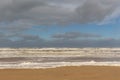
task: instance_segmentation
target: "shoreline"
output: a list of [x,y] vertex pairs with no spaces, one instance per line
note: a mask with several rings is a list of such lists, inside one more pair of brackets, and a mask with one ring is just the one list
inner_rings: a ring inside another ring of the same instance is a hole
[[112,65],[114,66],[102,65],[82,65],[80,66],[62,66],[54,67],[42,68],[0,68],[0,70],[44,70],[51,69],[64,68],[75,67],[79,68],[77,67],[113,67],[120,68],[120,66],[116,66]]
[[0,80],[120,80],[120,67],[116,66],[112,67],[114,66],[70,66],[68,67],[59,67],[55,68],[41,69],[0,69]]
[[6,64],[2,64],[0,65],[0,69],[47,69],[54,68],[67,67],[74,66],[78,67],[87,66],[91,66],[96,67],[94,66],[102,67],[100,66],[107,67],[120,67],[120,62],[99,62],[91,61],[89,62],[55,62],[41,63],[37,63],[25,62],[18,64],[8,64],[10,65]]

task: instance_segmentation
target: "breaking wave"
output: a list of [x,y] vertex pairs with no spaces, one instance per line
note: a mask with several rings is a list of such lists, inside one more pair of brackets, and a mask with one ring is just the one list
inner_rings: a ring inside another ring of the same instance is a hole
[[7,63],[1,63],[0,65],[0,69],[10,69],[8,68],[13,69],[40,69],[40,68],[44,69],[49,68],[53,68],[67,66],[120,66],[120,62],[100,62],[91,61],[87,62],[50,62],[42,63],[28,62],[23,62],[18,64],[17,62],[17,64]]

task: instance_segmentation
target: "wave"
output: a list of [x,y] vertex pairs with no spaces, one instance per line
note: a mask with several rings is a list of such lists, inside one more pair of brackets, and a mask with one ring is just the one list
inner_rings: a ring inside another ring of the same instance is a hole
[[4,63],[0,63],[0,69],[39,69],[42,68],[40,69],[53,68],[59,67],[70,66],[120,66],[120,62],[114,62],[116,61],[112,62],[100,62],[91,61],[87,62],[52,62],[42,63],[28,62],[24,62],[17,64],[12,64]]
[[120,66],[120,57],[89,57],[73,56],[66,56],[68,57],[64,56],[42,56],[40,57],[14,57],[0,58],[0,69],[40,69],[40,68],[44,69],[49,68],[53,68],[67,66]]

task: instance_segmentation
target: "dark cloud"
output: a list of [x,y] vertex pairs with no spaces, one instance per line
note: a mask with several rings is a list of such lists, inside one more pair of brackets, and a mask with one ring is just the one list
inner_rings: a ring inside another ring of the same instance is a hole
[[39,36],[36,35],[32,36],[34,35],[21,35],[18,37],[20,37],[25,40],[39,40],[40,39]]
[[32,35],[22,34],[12,35],[8,35],[2,34],[4,35],[0,35],[1,39],[0,37],[0,47],[15,47],[13,48],[17,47],[15,48],[22,47],[40,47],[44,46],[45,42],[45,40],[36,35]]
[[[26,18],[24,17],[26,16],[22,15],[23,14],[35,7],[42,5],[44,5],[44,3],[39,1],[40,0],[33,0],[35,1],[31,0],[11,0],[10,2],[4,5],[0,8],[1,13],[0,14],[0,21],[12,21],[22,19]],[[7,1],[9,0],[5,0]]]
[[100,1],[96,0],[91,0],[87,1],[81,6],[76,9],[76,15],[75,19],[80,23],[87,23],[98,22],[102,22],[105,18],[113,13],[115,9],[115,6],[111,5],[104,4]]
[[65,32],[67,33],[57,34],[53,35],[52,38],[59,39],[63,39],[67,40],[72,39],[70,40],[74,39],[85,38],[98,38],[102,36],[99,35],[86,33],[74,32]]
[[[32,48],[39,47],[39,48],[46,47],[72,47],[76,48],[75,47],[79,48],[88,47],[120,47],[120,40],[112,39],[102,39],[100,38],[101,36],[93,34],[88,34],[84,33],[83,35],[83,33],[73,32],[65,33],[64,35],[62,34],[63,35],[51,36],[54,38],[58,38],[56,39],[47,40],[42,38],[37,35],[35,35],[21,34],[11,35],[3,34],[1,31],[0,36],[0,47],[10,47],[15,48],[28,47]],[[81,37],[85,39],[80,39]],[[95,38],[97,39],[92,39]]]
[[[115,11],[116,13],[116,9],[120,7],[119,4],[120,1],[116,0],[73,0],[54,0],[0,0],[0,22],[19,21],[27,21],[29,23],[33,22],[33,23],[42,25],[55,24],[60,24],[77,23],[86,23],[99,22],[103,21],[106,17],[111,16]],[[118,13],[117,15],[119,15]]]
[[[65,21],[67,17],[65,16],[69,15],[69,9],[67,12],[66,9],[62,8],[61,6],[53,5],[46,0],[47,1],[39,0],[34,0],[34,1],[32,0],[6,0],[6,2],[3,6],[1,6],[0,11],[1,12],[0,15],[0,21],[3,22],[19,21],[23,21],[24,24],[24,21],[28,21],[26,22],[31,23],[31,20],[34,24],[34,22],[38,24],[38,23],[41,24],[46,24],[44,25],[51,24],[56,24],[63,21],[64,23],[64,19]],[[2,1],[4,0],[0,1],[0,2],[4,2]],[[8,3],[7,3],[8,1],[10,2]]]

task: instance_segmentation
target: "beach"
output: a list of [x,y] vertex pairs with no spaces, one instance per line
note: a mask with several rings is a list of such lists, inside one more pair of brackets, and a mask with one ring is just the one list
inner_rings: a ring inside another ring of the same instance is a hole
[[21,49],[7,48],[3,48],[5,49],[0,49],[0,80],[120,80],[120,48],[51,48],[33,49],[35,48],[27,49],[25,48]]
[[72,66],[74,67],[70,66],[72,67],[61,67],[55,68],[39,69],[0,69],[0,80],[120,80],[120,67],[114,66],[115,67],[109,66],[77,66],[79,67]]

